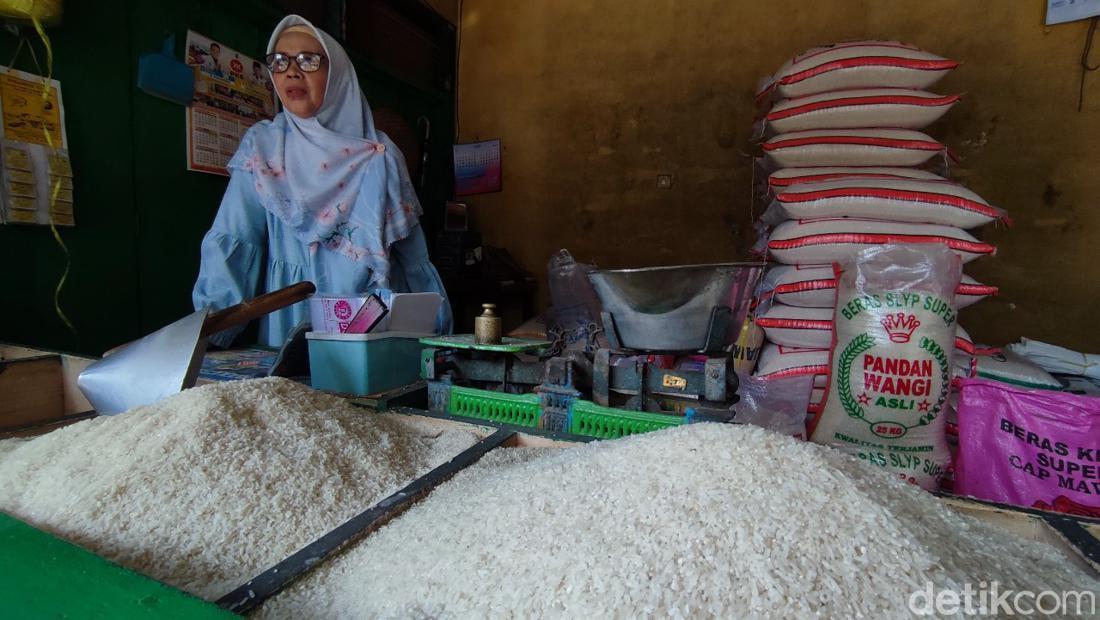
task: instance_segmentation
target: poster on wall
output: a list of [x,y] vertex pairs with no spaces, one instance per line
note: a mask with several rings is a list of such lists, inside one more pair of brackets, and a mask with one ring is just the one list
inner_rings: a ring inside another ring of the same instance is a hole
[[502,191],[501,141],[497,139],[470,143],[454,145],[453,152],[454,158],[455,190],[456,196],[461,196]]
[[226,165],[234,153],[247,129],[260,120],[273,118],[275,113],[274,87],[269,74],[261,61],[249,57],[193,31],[188,31],[186,43],[186,63],[193,68],[195,78],[194,101],[186,110],[187,152],[187,170],[228,176]]
[[1059,24],[1089,18],[1100,15],[1100,0],[1047,0],[1047,7],[1045,25]]
[[49,80],[48,97],[43,97],[45,77],[0,66],[0,151],[0,197],[2,201],[2,219],[4,223],[49,225],[74,226],[72,170],[68,155],[68,141],[64,123],[64,111],[59,80]]

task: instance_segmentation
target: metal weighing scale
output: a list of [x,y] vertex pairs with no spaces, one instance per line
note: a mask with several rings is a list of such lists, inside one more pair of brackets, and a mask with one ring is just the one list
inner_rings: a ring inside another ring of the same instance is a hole
[[[428,382],[429,407],[434,413],[471,417],[559,432],[589,431],[613,436],[701,420],[730,420],[738,386],[728,345],[735,341],[762,266],[754,262],[592,272],[590,278],[603,307],[601,323],[609,347],[562,352],[547,341],[507,338],[497,345],[476,344],[472,335],[445,336],[422,339],[421,377]],[[654,356],[688,357],[687,363],[674,368],[661,367]]]

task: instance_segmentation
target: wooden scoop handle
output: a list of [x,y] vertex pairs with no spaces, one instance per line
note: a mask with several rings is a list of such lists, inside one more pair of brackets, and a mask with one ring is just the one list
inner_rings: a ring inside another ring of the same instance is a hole
[[201,337],[206,337],[229,328],[241,325],[247,322],[306,299],[317,290],[312,282],[304,281],[257,297],[213,313],[207,316],[201,331]]

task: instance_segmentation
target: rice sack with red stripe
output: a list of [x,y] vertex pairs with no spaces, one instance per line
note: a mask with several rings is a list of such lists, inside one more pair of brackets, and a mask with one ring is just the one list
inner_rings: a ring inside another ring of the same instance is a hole
[[950,460],[944,429],[944,411],[950,387],[957,312],[953,299],[961,274],[961,259],[942,245],[885,245],[864,250],[839,266],[837,309],[835,313],[835,342],[830,363],[830,381],[826,399],[812,436],[814,442],[831,445],[870,464],[895,472],[899,477],[933,491]]
[[[819,308],[833,308],[835,304],[835,294],[836,281],[832,265],[777,265],[766,271],[763,287],[764,292],[770,291],[774,301],[793,306]],[[983,284],[964,273],[955,293],[956,307],[960,309],[973,305],[985,297],[996,295],[999,291],[998,287]]]
[[776,192],[774,206],[780,210],[785,219],[815,219],[845,217],[865,219],[881,219],[899,222],[937,224],[965,229],[976,228],[995,221],[1007,221],[1005,211],[991,205],[978,195],[961,185],[950,181],[903,179],[844,178],[835,180],[794,185]]
[[818,166],[820,167],[788,168],[776,170],[769,175],[768,186],[772,192],[777,192],[785,188],[802,183],[812,183],[852,178],[895,179],[908,179],[946,181],[944,177],[929,171],[916,168],[871,166]]
[[771,232],[766,245],[769,255],[778,262],[790,265],[830,264],[850,260],[861,250],[884,244],[922,244],[946,246],[960,256],[965,263],[986,255],[994,255],[996,247],[979,241],[965,231],[951,226],[894,222],[882,220],[867,220],[851,218],[835,218],[837,219],[789,220],[780,224]]
[[892,88],[833,91],[783,100],[776,103],[764,117],[768,129],[774,133],[785,133],[816,129],[853,128],[888,128],[923,129],[940,118],[960,99],[959,95],[943,96],[924,91]]
[[832,309],[822,308],[803,308],[774,303],[767,311],[757,317],[756,322],[764,331],[768,341],[788,347],[819,349],[824,349],[830,347],[832,336]]
[[791,59],[776,72],[771,86],[780,97],[796,97],[837,90],[882,87],[894,87],[914,89],[928,88],[957,66],[958,62],[932,54],[914,46],[894,41],[865,40],[841,43],[809,49]]
[[761,146],[773,168],[829,166],[875,166],[898,167],[919,166],[938,154],[945,153],[945,146],[929,136],[918,131],[905,129],[817,129],[779,134],[769,139]]
[[760,379],[766,380],[798,376],[816,376],[828,374],[829,348],[810,349],[785,346],[767,342],[761,350],[759,359],[754,376]]
[[956,375],[965,378],[980,377],[1031,389],[1051,389],[1058,390],[1063,388],[1062,383],[1048,372],[1027,358],[1008,349],[982,347],[975,344],[960,326],[956,341]]

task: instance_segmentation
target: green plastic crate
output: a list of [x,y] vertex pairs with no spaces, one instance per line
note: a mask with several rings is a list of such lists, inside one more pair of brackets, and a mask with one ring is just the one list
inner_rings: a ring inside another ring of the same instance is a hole
[[684,418],[672,415],[616,409],[601,406],[588,401],[578,400],[573,403],[570,415],[569,432],[576,435],[607,439],[648,432],[681,425],[684,423]]
[[538,396],[534,394],[511,394],[454,386],[451,390],[448,412],[453,415],[479,419],[525,427],[538,428],[541,415]]

